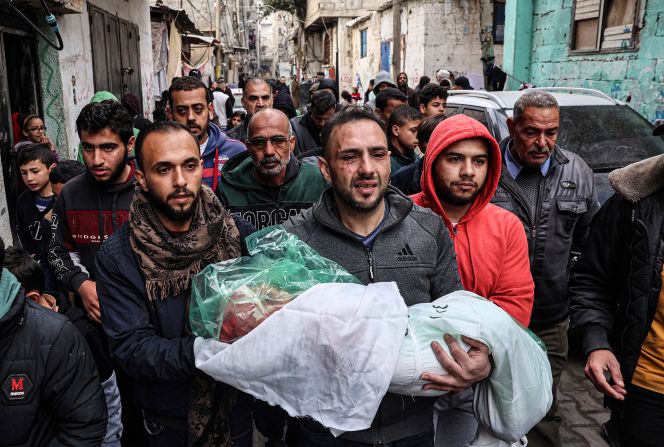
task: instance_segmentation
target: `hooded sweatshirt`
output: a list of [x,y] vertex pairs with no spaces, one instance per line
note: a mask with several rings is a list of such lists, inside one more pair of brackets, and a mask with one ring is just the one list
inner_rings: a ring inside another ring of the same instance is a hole
[[88,279],[95,280],[95,256],[101,245],[117,229],[128,220],[129,208],[133,198],[135,188],[134,165],[130,162],[131,170],[127,179],[121,183],[109,185],[102,185],[87,171],[69,181],[62,190],[54,206],[51,223],[52,234],[49,249],[48,259],[57,279],[61,281],[68,291],[77,292],[81,284]]
[[[523,226],[515,215],[499,207],[489,203],[497,188],[501,171],[501,155],[498,143],[481,123],[463,114],[459,114],[449,118],[437,126],[432,135],[425,156],[421,184],[423,191],[411,197],[416,204],[431,209],[441,217],[454,242],[461,277],[464,288],[490,300],[499,306],[524,326],[529,326],[534,297],[534,285],[530,270],[527,241]],[[469,138],[484,138],[490,146],[487,178],[479,194],[455,227],[446,214],[436,192],[434,173],[435,160],[454,143]]]
[[224,170],[224,174],[215,193],[222,203],[228,210],[250,222],[259,230],[268,226],[280,224],[301,211],[310,207],[319,200],[321,194],[328,186],[316,165],[300,163],[293,155],[286,167],[286,175],[282,186],[270,186],[262,184],[256,177],[253,163],[250,154],[246,152],[230,160]]
[[204,151],[201,155],[203,162],[203,183],[215,191],[219,182],[222,172],[223,165],[232,157],[247,150],[242,142],[228,138],[215,123],[209,122],[207,131],[208,135],[207,143]]

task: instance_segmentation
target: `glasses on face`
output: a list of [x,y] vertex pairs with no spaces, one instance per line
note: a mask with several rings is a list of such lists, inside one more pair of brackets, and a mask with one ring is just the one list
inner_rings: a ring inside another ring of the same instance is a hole
[[40,126],[42,127],[32,127],[27,129],[27,131],[35,133],[40,131],[43,132],[44,132],[48,129],[44,126]]
[[260,150],[264,149],[266,147],[268,140],[272,146],[278,149],[282,149],[286,148],[288,141],[289,141],[287,137],[280,135],[277,135],[269,137],[255,137],[247,141],[253,148]]

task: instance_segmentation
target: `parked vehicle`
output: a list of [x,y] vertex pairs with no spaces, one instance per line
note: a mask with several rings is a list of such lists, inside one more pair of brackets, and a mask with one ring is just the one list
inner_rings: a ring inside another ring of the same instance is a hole
[[[601,204],[614,193],[607,180],[608,172],[643,159],[664,153],[664,138],[651,136],[654,126],[630,107],[596,90],[579,88],[552,87],[539,89],[551,93],[556,99],[560,107],[560,127],[558,145],[562,148],[580,155],[593,170],[598,198]],[[512,113],[514,104],[521,95],[528,91],[504,91],[498,92],[451,90],[446,104],[446,116],[462,113],[472,117],[483,123],[499,142],[509,136],[506,120]]]
[[243,108],[241,100],[242,100],[242,89],[240,88],[231,88],[231,91],[233,95],[234,101],[233,112],[240,111],[245,112],[245,109]]

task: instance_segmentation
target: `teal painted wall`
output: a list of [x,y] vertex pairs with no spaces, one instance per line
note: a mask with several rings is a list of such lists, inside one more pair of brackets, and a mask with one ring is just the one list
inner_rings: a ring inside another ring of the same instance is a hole
[[[58,51],[50,46],[41,38],[37,38],[37,49],[39,61],[39,79],[43,110],[42,114],[45,124],[48,129],[47,134],[56,147],[61,159],[68,159],[70,151],[68,146],[63,94],[63,86],[60,72]],[[47,25],[43,25],[40,29],[55,42],[54,34],[49,29]]]
[[530,68],[530,81],[538,86],[568,86],[593,88],[602,91],[614,98],[624,102],[631,95],[631,106],[649,120],[664,119],[664,0],[646,0],[643,27],[640,31],[640,42],[635,51],[598,54],[571,55],[569,48],[573,0],[534,0],[532,45]]
[[506,3],[505,14],[505,33],[504,44],[503,65],[505,72],[511,75],[507,81],[505,90],[515,90],[520,86],[521,82],[527,82],[530,78],[531,55],[532,39],[533,15],[533,0],[508,0]]

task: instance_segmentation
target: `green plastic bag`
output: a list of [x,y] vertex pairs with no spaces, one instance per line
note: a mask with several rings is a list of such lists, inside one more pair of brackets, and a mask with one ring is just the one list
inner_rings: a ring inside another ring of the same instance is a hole
[[362,283],[336,263],[320,255],[296,236],[285,231],[282,226],[272,226],[252,234],[245,239],[250,255],[210,265],[193,278],[189,315],[190,328],[194,334],[206,338],[214,338],[230,344],[253,329],[271,314],[311,287],[323,283]]

